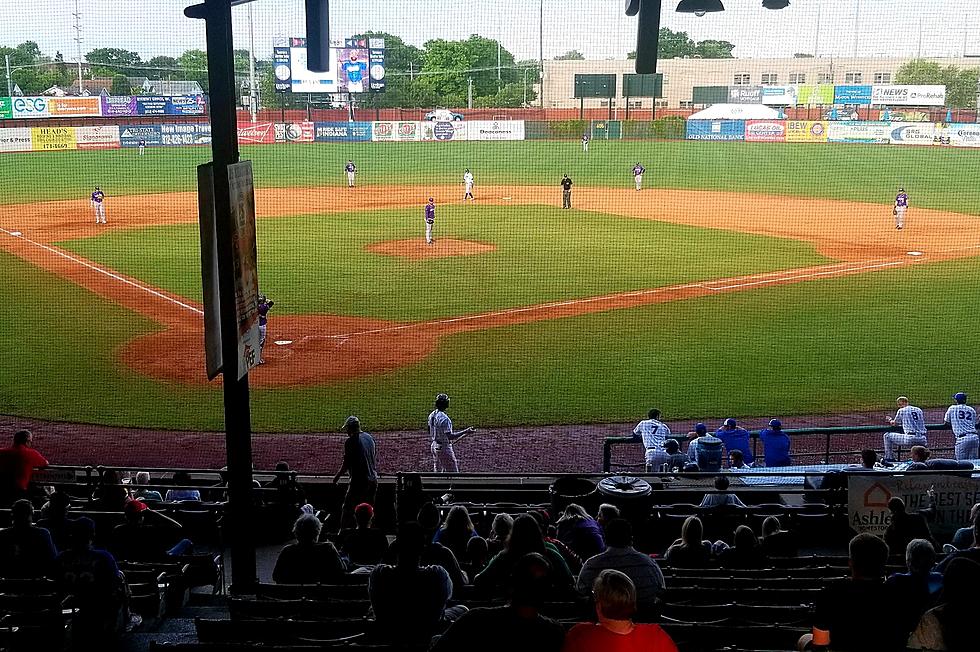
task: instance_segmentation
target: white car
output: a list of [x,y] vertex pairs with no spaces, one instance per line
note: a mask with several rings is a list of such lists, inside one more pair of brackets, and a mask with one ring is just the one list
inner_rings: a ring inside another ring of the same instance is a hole
[[464,116],[460,113],[456,113],[444,108],[438,108],[424,115],[424,119],[428,121],[438,121],[442,122],[451,121],[460,121],[464,120]]

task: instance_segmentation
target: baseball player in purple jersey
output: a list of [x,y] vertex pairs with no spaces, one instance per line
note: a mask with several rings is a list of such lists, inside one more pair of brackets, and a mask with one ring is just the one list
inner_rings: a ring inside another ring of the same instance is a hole
[[899,189],[895,201],[893,212],[896,220],[896,229],[899,230],[903,229],[905,218],[909,205],[909,198],[903,187]]
[[634,177],[635,187],[636,191],[640,191],[642,186],[642,180],[645,169],[638,161],[632,169],[632,173]]
[[433,227],[435,218],[435,210],[434,199],[430,197],[424,208],[425,234],[426,242],[429,246],[434,243],[432,236]]
[[346,173],[348,186],[349,188],[353,188],[355,186],[355,182],[356,166],[352,160],[348,160],[344,168]]
[[265,361],[262,355],[267,336],[268,313],[274,305],[274,301],[269,300],[265,295],[260,295],[257,309],[259,316],[259,333],[260,343],[259,364],[264,364]]
[[91,195],[91,202],[95,215],[95,222],[103,224],[107,223],[104,207],[105,194],[97,185]]

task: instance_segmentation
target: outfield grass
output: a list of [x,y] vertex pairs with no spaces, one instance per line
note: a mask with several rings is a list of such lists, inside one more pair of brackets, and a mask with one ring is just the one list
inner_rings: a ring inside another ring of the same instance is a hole
[[[899,184],[909,189],[913,206],[947,209],[972,214],[980,214],[980,154],[970,149],[857,145],[730,143],[682,141],[595,141],[587,155],[572,141],[526,141],[514,142],[303,144],[243,146],[242,157],[253,159],[257,185],[267,187],[345,184],[342,166],[352,156],[359,167],[359,183],[366,185],[460,183],[463,168],[472,168],[478,184],[557,184],[563,172],[570,173],[578,185],[627,186],[633,181],[628,170],[639,160],[647,167],[647,186],[736,190],[891,203]],[[138,157],[135,149],[26,153],[0,156],[0,174],[5,186],[0,203],[87,197],[95,185],[100,183],[110,198],[114,195],[196,189],[195,166],[211,158],[206,147],[181,148],[150,148],[144,157]]]
[[[421,238],[417,210],[391,210],[351,215],[337,214],[258,221],[261,289],[277,299],[277,312],[299,314],[341,314],[400,320],[430,319],[540,303],[819,264],[828,261],[805,242],[548,207],[484,207],[459,205],[442,207],[436,235],[496,244],[495,253],[413,261],[363,251],[367,244],[392,239]],[[194,224],[115,232],[61,244],[68,249],[131,276],[189,298],[201,300],[198,230]]]
[[[908,392],[919,405],[943,405],[953,391],[969,391],[976,383],[975,359],[980,354],[974,302],[968,300],[980,283],[980,269],[975,260],[963,260],[724,295],[451,336],[423,363],[380,376],[326,386],[293,389],[252,389],[253,422],[258,430],[330,430],[349,413],[359,413],[367,428],[420,427],[434,391],[445,390],[454,395],[454,416],[459,422],[497,425],[626,421],[640,417],[651,404],[661,406],[668,418],[783,414],[892,408],[894,396]],[[0,295],[5,296],[5,328],[0,333],[0,350],[5,370],[0,412],[54,419],[125,425],[214,429],[220,426],[220,392],[217,386],[201,389],[150,381],[115,365],[114,350],[133,335],[154,330],[154,324],[1,252]],[[915,297],[915,309],[902,309],[903,297]],[[71,306],[70,316],[56,307]]]

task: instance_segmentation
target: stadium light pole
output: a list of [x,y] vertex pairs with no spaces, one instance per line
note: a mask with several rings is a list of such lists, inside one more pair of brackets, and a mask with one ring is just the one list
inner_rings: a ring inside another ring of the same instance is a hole
[[249,35],[250,83],[250,117],[253,124],[257,122],[257,92],[255,76],[254,34],[253,21],[252,5],[250,2],[247,7],[248,11]]
[[539,98],[540,108],[544,109],[544,79],[543,56],[543,8],[544,0],[539,0]]
[[6,75],[7,95],[9,97],[13,97],[12,88],[11,71],[9,54],[5,54]]

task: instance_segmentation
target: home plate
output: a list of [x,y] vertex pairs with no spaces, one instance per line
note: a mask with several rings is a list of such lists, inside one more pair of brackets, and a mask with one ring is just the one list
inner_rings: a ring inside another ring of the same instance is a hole
[[906,255],[915,256],[922,256],[924,252],[914,251],[910,251],[906,253],[908,254]]
[[283,346],[288,345],[293,343],[293,341],[291,340],[278,340],[273,342],[276,345]]
[[18,237],[22,235],[22,232],[18,231],[13,231],[8,233],[12,236]]

